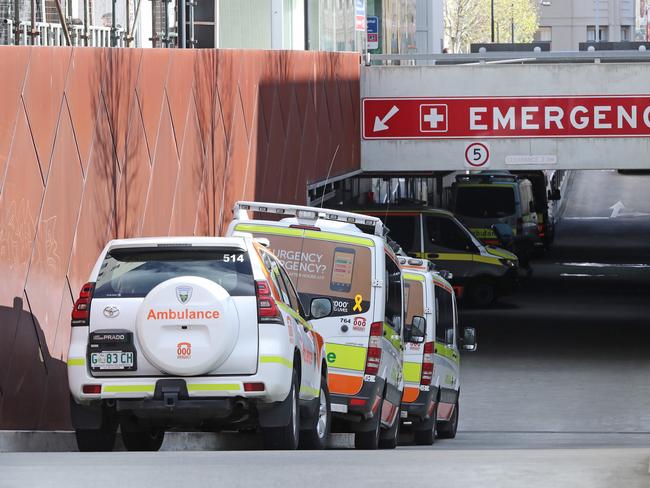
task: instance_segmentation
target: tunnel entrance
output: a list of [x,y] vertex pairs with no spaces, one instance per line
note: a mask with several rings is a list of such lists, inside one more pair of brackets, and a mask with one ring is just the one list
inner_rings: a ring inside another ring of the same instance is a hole
[[[555,237],[551,245],[535,254],[530,261],[530,275],[521,280],[510,293],[499,298],[489,306],[475,306],[461,300],[460,325],[477,327],[479,352],[463,356],[461,442],[451,447],[565,447],[646,445],[650,431],[650,412],[646,409],[650,388],[647,378],[650,373],[650,303],[647,298],[650,287],[650,201],[647,197],[650,172],[605,170],[547,172],[548,195],[557,189],[562,199],[546,201],[555,221]],[[390,215],[398,208],[450,208],[454,198],[451,186],[459,173],[434,173],[403,177],[391,172],[383,176],[361,174],[314,191],[312,202],[326,207],[356,209],[361,212]],[[392,226],[388,216],[389,236],[406,249],[411,245],[409,228],[399,225]]]

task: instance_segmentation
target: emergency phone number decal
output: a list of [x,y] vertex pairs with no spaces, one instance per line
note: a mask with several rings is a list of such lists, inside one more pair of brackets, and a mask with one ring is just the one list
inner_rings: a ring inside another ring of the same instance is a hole
[[396,98],[392,99],[368,98],[363,100],[363,126],[362,133],[364,139],[421,139],[476,138],[605,137],[650,137],[650,95],[622,95],[618,96],[573,96],[457,98]]

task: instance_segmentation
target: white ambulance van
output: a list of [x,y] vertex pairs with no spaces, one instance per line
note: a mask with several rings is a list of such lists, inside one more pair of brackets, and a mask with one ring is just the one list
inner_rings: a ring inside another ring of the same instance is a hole
[[405,333],[404,374],[405,384],[401,410],[401,420],[413,433],[415,443],[419,445],[431,445],[437,436],[441,438],[455,438],[458,424],[460,383],[460,360],[459,349],[470,351],[476,350],[475,329],[464,328],[460,337],[458,326],[458,317],[454,292],[450,284],[435,271],[433,264],[426,260],[399,257],[403,272],[405,312]]
[[[333,302],[333,311],[328,317],[311,321],[315,328],[325,339],[326,355],[334,432],[355,432],[355,446],[362,449],[395,448],[399,425],[399,411],[403,388],[402,368],[403,346],[403,314],[401,270],[394,252],[386,243],[383,224],[380,219],[352,213],[302,206],[241,201],[235,204],[233,218],[227,235],[252,234],[255,238],[268,238],[270,250],[277,256],[295,284],[304,308],[311,311],[314,298],[327,297]],[[251,212],[266,216],[253,219]],[[312,310],[314,317],[320,313]]]

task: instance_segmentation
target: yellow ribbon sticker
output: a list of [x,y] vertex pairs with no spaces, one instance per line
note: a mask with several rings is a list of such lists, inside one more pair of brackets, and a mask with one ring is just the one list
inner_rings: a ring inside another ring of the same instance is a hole
[[353,308],[353,311],[357,311],[361,313],[362,309],[361,305],[363,298],[361,294],[358,294],[354,296],[355,304]]

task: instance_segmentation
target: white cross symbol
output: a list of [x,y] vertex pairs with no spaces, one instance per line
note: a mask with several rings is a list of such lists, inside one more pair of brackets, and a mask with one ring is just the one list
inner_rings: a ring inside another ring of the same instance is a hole
[[430,129],[437,129],[439,122],[443,122],[445,120],[445,116],[441,114],[438,114],[438,109],[433,107],[429,109],[429,113],[423,117],[424,121],[429,123]]

